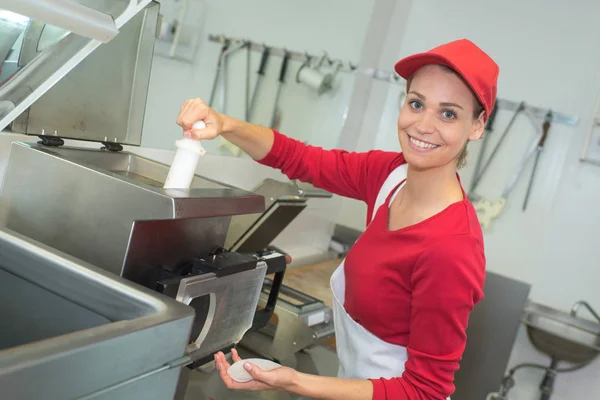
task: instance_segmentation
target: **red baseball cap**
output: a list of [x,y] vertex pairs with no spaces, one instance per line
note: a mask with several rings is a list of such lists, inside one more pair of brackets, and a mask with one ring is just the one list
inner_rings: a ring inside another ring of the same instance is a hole
[[423,53],[416,54],[403,58],[395,64],[395,70],[403,79],[408,79],[420,68],[430,64],[439,64],[449,67],[461,76],[469,85],[486,111],[486,121],[491,113],[496,100],[497,88],[497,80],[499,73],[499,67],[489,56],[473,43],[465,38],[444,44]]

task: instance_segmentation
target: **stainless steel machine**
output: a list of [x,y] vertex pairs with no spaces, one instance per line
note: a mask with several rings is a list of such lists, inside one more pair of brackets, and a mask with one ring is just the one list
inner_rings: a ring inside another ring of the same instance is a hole
[[[259,307],[269,307],[272,292],[278,292],[278,300],[275,304],[272,318],[261,328],[246,333],[239,344],[253,352],[287,365],[295,365],[296,353],[321,344],[334,335],[333,315],[331,309],[320,300],[292,288],[284,285],[275,276],[275,279],[266,278],[259,300]],[[255,252],[268,246],[275,238],[306,206],[306,200],[312,198],[330,198],[331,194],[308,185],[292,182],[284,183],[270,179],[266,179],[251,191],[263,195],[266,203],[267,211],[259,215],[253,214],[232,217],[231,225],[226,241],[226,247],[234,251]]]
[[[166,189],[162,188],[170,167],[122,150],[124,145],[140,145],[146,99],[160,6],[151,0],[85,1],[97,8],[83,12],[77,22],[78,6],[58,17],[46,9],[31,9],[39,20],[1,10],[0,18],[24,21],[21,37],[11,49],[19,67],[0,85],[0,128],[41,138],[38,143],[13,143],[0,192],[0,281],[10,299],[0,306],[2,326],[0,337],[0,381],[3,399],[139,398],[150,399],[181,398],[185,392],[188,372],[212,360],[215,351],[230,351],[247,333],[264,329],[272,318],[286,267],[284,254],[267,247],[278,229],[282,229],[304,208],[303,196],[279,196],[267,206],[263,194],[245,191],[196,175],[190,189]],[[98,143],[97,148],[66,147],[64,138]],[[231,230],[232,218],[250,215],[245,230],[240,222]],[[111,20],[117,33],[102,43],[91,37],[113,32]],[[106,22],[105,15],[113,15],[104,30],[90,31]],[[46,17],[65,26],[52,26],[42,19]],[[97,17],[97,25],[85,24]],[[63,28],[79,29],[77,34]]]
[[140,398],[158,400],[171,399],[184,390],[186,382],[181,373],[183,366],[190,363],[191,357],[185,352],[194,318],[194,310],[181,303],[135,284],[3,227],[0,231],[0,386],[3,399],[123,399]]

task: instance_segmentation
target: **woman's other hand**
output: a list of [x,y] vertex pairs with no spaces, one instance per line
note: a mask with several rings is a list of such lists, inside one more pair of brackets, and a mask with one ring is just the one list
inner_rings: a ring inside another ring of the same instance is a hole
[[[199,98],[186,100],[182,106],[176,123],[183,128],[185,137],[198,140],[213,140],[223,132],[223,124],[225,117],[217,113]],[[193,129],[193,125],[199,121],[203,121],[207,127],[200,129]]]
[[[297,371],[287,367],[282,367],[269,371],[263,371],[255,365],[248,363],[244,366],[246,370],[254,379],[244,383],[235,381],[228,375],[227,371],[230,366],[225,356],[221,351],[215,355],[216,367],[221,378],[227,388],[235,390],[260,391],[289,391],[294,383]],[[232,358],[235,363],[242,360],[235,349],[232,349]]]

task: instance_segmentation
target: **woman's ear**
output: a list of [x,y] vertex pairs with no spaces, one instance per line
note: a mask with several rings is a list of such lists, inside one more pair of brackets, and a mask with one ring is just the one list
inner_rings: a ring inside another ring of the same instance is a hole
[[480,139],[483,134],[485,127],[485,111],[482,111],[477,119],[473,121],[472,130],[471,134],[469,136],[469,140],[476,140]]

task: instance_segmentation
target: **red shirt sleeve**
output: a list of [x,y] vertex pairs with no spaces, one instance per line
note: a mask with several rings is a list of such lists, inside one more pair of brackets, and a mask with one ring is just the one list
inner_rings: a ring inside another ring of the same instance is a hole
[[407,347],[408,357],[402,377],[390,379],[373,379],[374,389],[373,400],[389,400],[445,399],[454,392],[454,374],[458,369],[466,343],[466,330],[470,313],[475,305],[482,299],[485,276],[485,258],[482,245],[473,235],[466,234],[442,238],[436,242],[419,258],[412,275],[412,294],[410,332],[409,343]]
[[402,155],[398,153],[375,151],[360,153],[350,152],[343,150],[325,150],[321,148],[307,145],[300,141],[287,137],[274,130],[274,137],[273,147],[267,156],[257,162],[281,170],[288,178],[310,183],[317,187],[338,195],[372,203],[368,197],[372,194],[378,192],[378,185],[382,184],[394,164],[400,164],[403,160]]

